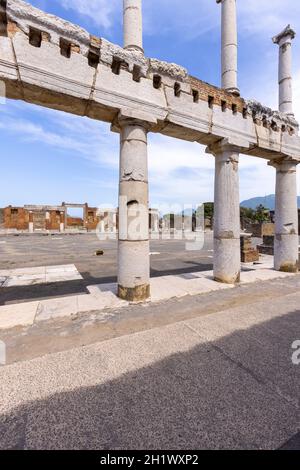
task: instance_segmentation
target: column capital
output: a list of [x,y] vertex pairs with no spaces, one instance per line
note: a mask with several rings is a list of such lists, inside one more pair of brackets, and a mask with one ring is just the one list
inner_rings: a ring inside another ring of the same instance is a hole
[[143,113],[126,113],[120,112],[116,117],[112,123],[111,127],[111,131],[119,133],[125,126],[138,126],[143,127],[148,132],[152,126],[158,123],[154,118]]
[[296,171],[296,168],[300,161],[293,157],[283,157],[281,158],[275,159],[268,162],[268,166],[274,167],[275,169],[283,171]]
[[[224,138],[220,140],[207,146],[205,153],[211,154],[215,156],[219,155],[223,153],[231,152],[232,153],[239,154],[241,150],[240,147],[230,143],[227,139]],[[238,163],[238,157],[237,155],[236,160]]]
[[278,44],[280,46],[288,42],[290,42],[294,39],[296,35],[295,31],[291,28],[290,23],[283,31],[276,36],[273,37],[272,40],[274,44]]

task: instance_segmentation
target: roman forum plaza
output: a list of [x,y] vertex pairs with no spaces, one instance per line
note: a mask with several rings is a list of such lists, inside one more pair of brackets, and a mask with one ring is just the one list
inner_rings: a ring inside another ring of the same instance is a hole
[[[289,26],[272,39],[279,48],[279,111],[273,111],[254,100],[248,101],[241,98],[238,85],[236,0],[217,0],[222,16],[222,88],[212,86],[192,76],[181,66],[146,57],[143,49],[142,0],[124,0],[124,41],[123,48],[90,34],[80,27],[41,11],[20,0],[1,1],[0,79],[5,85],[5,97],[11,98],[110,123],[112,131],[120,134],[119,229],[118,254],[118,296],[128,301],[143,301],[150,297],[149,225],[147,136],[150,131],[208,146],[207,151],[215,160],[214,276],[216,282],[232,284],[239,283],[241,266],[240,241],[239,154],[265,159],[276,170],[276,222],[274,266],[277,271],[298,272],[298,226],[296,168],[300,160],[300,148],[299,127],[293,115],[292,90],[292,41],[296,34]],[[133,225],[140,228],[134,231],[127,229]]]

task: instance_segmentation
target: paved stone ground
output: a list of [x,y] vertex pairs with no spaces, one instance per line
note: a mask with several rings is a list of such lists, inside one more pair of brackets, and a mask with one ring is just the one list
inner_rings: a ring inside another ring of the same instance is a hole
[[[43,286],[37,285],[2,288],[0,294],[0,306],[12,302],[18,302],[76,294],[87,293],[87,286],[98,284],[117,282],[117,246],[116,241],[99,241],[95,234],[74,235],[66,235],[44,236],[40,235],[28,236],[24,235],[14,236],[1,236],[0,251],[0,270],[14,269],[28,267],[62,265],[74,264],[81,275],[84,279],[61,283],[49,283]],[[186,251],[184,242],[179,240],[151,241],[151,277],[155,277],[192,272],[205,271],[212,269],[212,234],[207,232],[204,249],[200,251]],[[104,250],[104,256],[96,257],[95,252],[99,249]]]
[[292,364],[292,343],[300,338],[299,275],[291,278],[270,281],[205,295],[173,300],[154,306],[130,306],[104,322],[95,316],[44,323],[29,329],[18,329],[2,333],[0,338],[8,344],[8,362],[14,362],[0,369],[0,448],[65,448],[132,449],[244,448],[249,449],[300,448],[300,415],[299,411],[300,367]]
[[[52,449],[56,448],[119,449],[182,449],[197,448],[216,449],[233,448],[256,449],[299,448],[300,415],[299,411],[300,367],[292,364],[292,343],[300,338],[299,277],[242,287],[238,296],[235,290],[215,293],[211,297],[198,296],[143,309],[131,306],[123,319],[116,317],[106,329],[97,324],[96,319],[79,319],[77,324],[53,323],[43,330],[29,332],[32,356],[35,342],[41,345],[35,359],[25,360],[26,346],[22,357],[20,343],[23,332],[15,333],[10,337],[19,353],[16,363],[0,368],[0,448]],[[61,352],[43,355],[41,340],[47,329],[48,343],[44,348],[49,346],[49,335],[59,337],[72,347],[83,333],[87,344],[87,331],[91,326],[91,321],[99,336],[97,343],[66,350],[69,346],[60,344]]]
[[[134,449],[187,449],[194,448],[217,449],[300,449],[300,366],[292,363],[292,343],[300,338],[300,276],[291,276],[201,295],[183,297],[156,304],[132,305],[111,311],[105,317],[95,312],[84,315],[53,320],[0,332],[0,338],[7,346],[7,365],[0,368],[0,449]],[[161,270],[166,264],[163,257],[170,258],[170,254],[162,253]],[[169,260],[175,264],[175,269],[186,269]],[[59,264],[55,255],[52,264]],[[34,255],[32,261],[21,261],[36,263]]]

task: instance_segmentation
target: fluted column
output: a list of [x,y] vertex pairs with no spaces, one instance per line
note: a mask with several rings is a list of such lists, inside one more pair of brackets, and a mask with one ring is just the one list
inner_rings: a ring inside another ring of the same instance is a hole
[[292,82],[292,41],[295,36],[295,32],[291,28],[289,24],[281,33],[273,38],[273,42],[279,45],[279,110],[284,113],[291,115],[293,115],[293,105]]
[[149,224],[148,183],[147,133],[147,124],[135,120],[123,119],[119,121],[120,131],[120,173],[119,196],[119,233],[118,256],[118,294],[120,298],[130,301],[142,301],[147,299],[150,295]]
[[124,46],[125,49],[133,50],[137,50],[143,52],[143,44],[142,11],[142,0],[123,0],[123,24]]
[[229,144],[224,139],[217,143],[208,147],[207,153],[212,153],[215,157],[215,185],[214,208],[214,277],[216,281],[230,284],[234,284],[240,281],[241,260],[240,249],[240,212],[239,189],[239,173],[238,169],[239,161],[239,149]]
[[296,169],[299,162],[294,160],[283,160],[268,163],[276,169],[276,191],[275,214],[275,230],[274,253],[274,266],[276,270],[287,272],[298,272],[299,266],[299,256],[298,219],[297,196],[297,182]]
[[221,24],[222,32],[222,87],[229,92],[238,95],[240,94],[238,86],[237,76],[238,68],[238,48],[237,25],[237,21],[236,0],[216,0],[217,2],[222,4],[222,26]]

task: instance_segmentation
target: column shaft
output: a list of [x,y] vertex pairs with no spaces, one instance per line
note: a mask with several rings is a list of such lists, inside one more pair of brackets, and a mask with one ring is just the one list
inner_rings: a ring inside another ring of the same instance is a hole
[[238,150],[228,145],[221,144],[212,148],[211,152],[215,155],[215,190],[214,213],[214,277],[216,281],[231,284],[240,282],[241,257],[240,252],[240,213],[239,190],[239,174],[238,169],[239,157]]
[[293,115],[293,104],[292,81],[292,41],[295,36],[295,32],[291,28],[289,24],[281,33],[273,38],[273,42],[279,46],[279,71],[278,75],[279,85],[279,110],[284,113],[291,115]]
[[125,49],[138,50],[143,52],[142,22],[142,0],[123,0],[123,24],[124,46]]
[[275,219],[275,232],[274,255],[274,266],[276,270],[287,272],[298,272],[299,265],[298,232],[297,186],[296,173],[297,162],[289,161],[284,161],[280,164],[275,165],[276,169],[276,196]]
[[237,23],[236,0],[217,0],[217,3],[222,3],[222,87],[229,92],[239,95],[238,82],[237,84],[238,50]]
[[279,49],[279,110],[284,113],[293,114],[293,109],[292,78],[291,74],[292,66],[292,46],[290,40],[281,45]]
[[140,123],[126,121],[121,123],[120,176],[119,197],[119,236],[118,259],[118,293],[120,298],[130,301],[141,301],[147,299],[150,295],[149,224],[148,185],[147,133],[147,129]]

